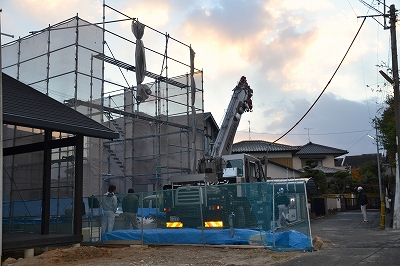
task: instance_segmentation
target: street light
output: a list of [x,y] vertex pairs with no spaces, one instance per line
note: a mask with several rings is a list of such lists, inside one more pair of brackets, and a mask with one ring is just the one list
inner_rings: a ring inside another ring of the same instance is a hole
[[394,84],[394,83],[393,79],[388,76],[384,71],[380,70],[379,72],[385,79],[386,80],[392,85]]
[[374,137],[370,135],[367,135],[367,136],[376,141],[377,153],[378,172],[379,187],[380,197],[380,201],[384,200],[382,198],[382,189],[381,180],[381,176],[380,172],[381,172],[380,166],[379,153],[379,149],[378,142],[377,138]]
[[373,136],[367,135],[367,136],[375,140],[377,149],[377,156],[378,172],[379,190],[380,200],[381,204],[380,223],[380,229],[385,229],[385,203],[382,196],[382,191],[381,172],[379,156],[379,145],[377,135],[377,126],[375,126],[376,132],[376,137],[371,137]]

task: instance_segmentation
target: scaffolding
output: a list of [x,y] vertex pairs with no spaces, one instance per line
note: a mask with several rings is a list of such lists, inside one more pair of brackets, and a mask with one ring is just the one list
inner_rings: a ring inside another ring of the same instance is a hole
[[[206,142],[204,118],[203,71],[194,67],[193,59],[194,55],[192,47],[173,38],[167,33],[163,33],[140,22],[144,26],[145,32],[139,42],[152,44],[144,47],[146,54],[146,66],[143,83],[152,91],[144,102],[137,80],[138,67],[135,62],[135,47],[139,41],[130,30],[132,23],[139,23],[138,19],[129,16],[103,3],[103,21],[96,23],[91,23],[76,16],[3,45],[3,72],[17,79],[118,132],[121,137],[112,141],[90,138],[85,138],[84,163],[84,179],[83,196],[98,195],[104,193],[110,183],[116,185],[119,193],[126,193],[128,188],[134,187],[137,192],[159,190],[166,184],[170,176],[193,171],[194,159],[204,155]],[[52,177],[52,187],[72,191],[70,185],[74,175],[68,170],[73,150],[53,150]],[[30,173],[34,172],[35,162],[26,158],[10,158],[5,161],[6,176],[10,176],[9,183],[16,182],[26,183],[27,172],[18,176],[19,169],[31,168]],[[29,132],[18,127],[8,129],[6,139],[11,143],[18,142],[18,132],[23,131],[23,138],[34,137],[41,134],[33,130]],[[12,200],[10,195],[19,189],[17,185],[6,185],[5,200]],[[59,196],[72,197],[71,192],[66,192]],[[25,189],[38,189],[33,186],[25,185]],[[22,200],[32,200],[37,198],[27,196]]]

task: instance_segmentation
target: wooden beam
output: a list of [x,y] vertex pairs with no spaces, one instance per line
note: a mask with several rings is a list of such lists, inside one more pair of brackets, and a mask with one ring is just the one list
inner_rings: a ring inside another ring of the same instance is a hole
[[75,175],[74,198],[74,222],[73,229],[74,235],[78,236],[82,236],[82,227],[83,193],[83,157],[84,135],[78,135],[76,136],[75,159]]
[[43,151],[44,150],[43,170],[42,193],[42,205],[41,228],[41,235],[49,234],[50,222],[50,200],[51,178],[51,153],[50,142],[52,138],[52,130],[47,130],[45,131]]
[[[3,150],[3,155],[6,156],[14,155],[19,154],[30,153],[39,151],[43,151],[43,147],[45,146],[45,142],[39,142],[35,143],[5,148]],[[50,149],[52,149],[66,147],[71,146],[75,146],[76,144],[76,138],[75,136],[73,137],[66,138],[54,140],[51,140],[53,139],[47,140],[47,144]]]

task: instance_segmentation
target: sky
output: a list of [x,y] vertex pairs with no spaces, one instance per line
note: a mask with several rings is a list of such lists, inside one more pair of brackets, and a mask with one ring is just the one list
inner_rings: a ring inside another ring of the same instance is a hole
[[[252,112],[243,114],[234,142],[245,140],[261,140],[290,145],[304,145],[310,142],[348,151],[348,155],[355,155],[376,153],[377,149],[375,141],[367,135],[375,136],[372,119],[380,116],[386,97],[393,94],[393,88],[380,76],[378,65],[391,65],[390,31],[383,28],[383,17],[367,18],[361,28],[363,18],[359,17],[379,14],[358,0],[303,0],[299,1],[283,0],[137,0],[105,0],[107,5],[131,17],[138,18],[140,22],[192,47],[195,52],[195,67],[204,71],[204,112],[211,112],[220,126],[232,92],[241,76],[246,76],[249,84],[254,91]],[[2,0],[0,4],[1,10],[1,29],[3,33],[23,37],[36,30],[40,30],[77,15],[87,21],[95,23],[103,21],[103,0]],[[146,30],[143,39],[144,44],[162,50],[165,45],[163,38],[157,42]],[[106,21],[125,18],[110,9],[106,9]],[[369,4],[383,13],[383,5],[377,1],[365,0]],[[150,56],[147,60],[148,70],[161,68],[160,62],[152,64]],[[118,30],[130,31],[130,22],[117,24]],[[14,40],[7,36],[2,36],[2,44]],[[359,29],[359,33],[348,53],[344,57]],[[180,48],[172,48],[170,52],[180,54]],[[397,37],[400,32],[400,25],[397,21]],[[298,123],[312,105],[313,107],[303,119]],[[386,5],[396,4],[391,0]],[[313,105],[323,90],[318,102]],[[175,71],[169,67],[171,74]],[[178,74],[180,69],[174,69]]]

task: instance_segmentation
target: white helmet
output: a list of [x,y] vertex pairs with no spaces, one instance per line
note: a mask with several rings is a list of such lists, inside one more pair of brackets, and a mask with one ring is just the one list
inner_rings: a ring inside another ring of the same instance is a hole
[[360,185],[357,189],[357,191],[363,190],[363,189]]

